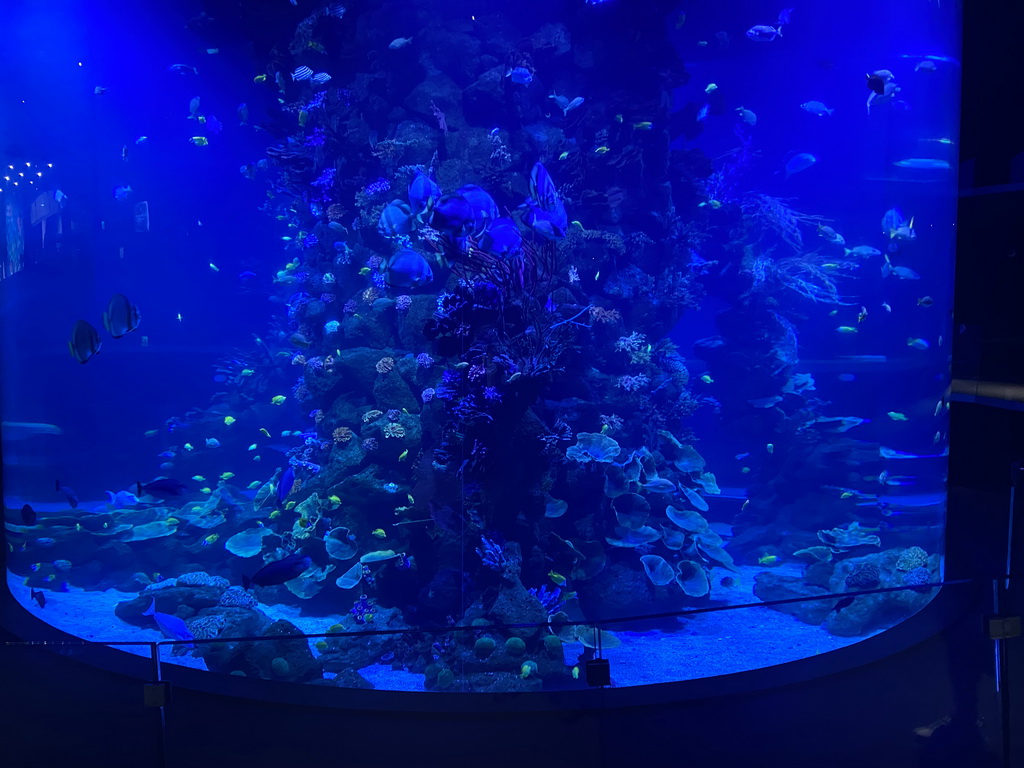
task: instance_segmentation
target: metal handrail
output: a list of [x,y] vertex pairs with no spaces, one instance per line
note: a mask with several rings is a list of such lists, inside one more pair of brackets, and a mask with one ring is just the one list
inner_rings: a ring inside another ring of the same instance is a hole
[[[740,604],[702,607],[675,611],[582,621],[530,622],[503,624],[362,630],[357,631],[289,634],[270,637],[261,636],[224,637],[183,640],[142,641],[138,640],[25,640],[5,641],[4,646],[166,646],[250,642],[349,637],[355,638],[394,635],[446,634],[470,631],[474,632],[534,628],[598,627],[734,610],[830,600],[903,591],[920,591],[931,588],[972,583],[978,579],[958,579],[924,584],[889,587]],[[1008,575],[999,578],[1012,578]]]

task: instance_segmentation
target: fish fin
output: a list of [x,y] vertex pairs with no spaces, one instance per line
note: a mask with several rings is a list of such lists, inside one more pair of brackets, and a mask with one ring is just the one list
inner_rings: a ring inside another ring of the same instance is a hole
[[778,24],[776,31],[778,36],[782,38],[782,24]]
[[147,610],[143,611],[142,615],[147,616],[154,616],[156,612],[155,609],[155,598],[151,598],[151,604]]

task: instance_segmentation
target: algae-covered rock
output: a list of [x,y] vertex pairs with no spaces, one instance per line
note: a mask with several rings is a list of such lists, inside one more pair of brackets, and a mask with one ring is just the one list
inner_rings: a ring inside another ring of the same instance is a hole
[[[817,596],[828,594],[828,590],[808,584],[800,577],[784,576],[771,571],[762,571],[755,576],[754,595],[762,601],[768,601]],[[806,623],[814,625],[820,625],[832,608],[831,600],[814,600],[805,602],[799,602],[767,606],[773,610],[789,614]]]
[[505,646],[505,652],[511,656],[519,656],[526,652],[526,644],[520,637],[512,637],[507,639]]
[[482,637],[475,640],[473,651],[475,656],[480,659],[485,659],[493,653],[496,647],[495,641],[489,637]]

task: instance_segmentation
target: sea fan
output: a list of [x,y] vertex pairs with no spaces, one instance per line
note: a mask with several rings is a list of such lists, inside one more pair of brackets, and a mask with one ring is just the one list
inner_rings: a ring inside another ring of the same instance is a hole
[[767,238],[780,240],[795,251],[802,251],[804,246],[800,225],[815,225],[828,220],[820,216],[800,213],[791,208],[784,199],[762,194],[754,194],[745,198],[741,203],[741,209],[750,224],[753,236],[759,243]]

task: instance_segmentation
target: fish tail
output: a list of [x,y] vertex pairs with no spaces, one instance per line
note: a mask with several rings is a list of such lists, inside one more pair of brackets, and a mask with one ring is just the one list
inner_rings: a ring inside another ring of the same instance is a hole
[[155,597],[151,601],[151,605],[144,611],[143,611],[142,615],[147,616],[154,616],[156,611],[155,610]]

